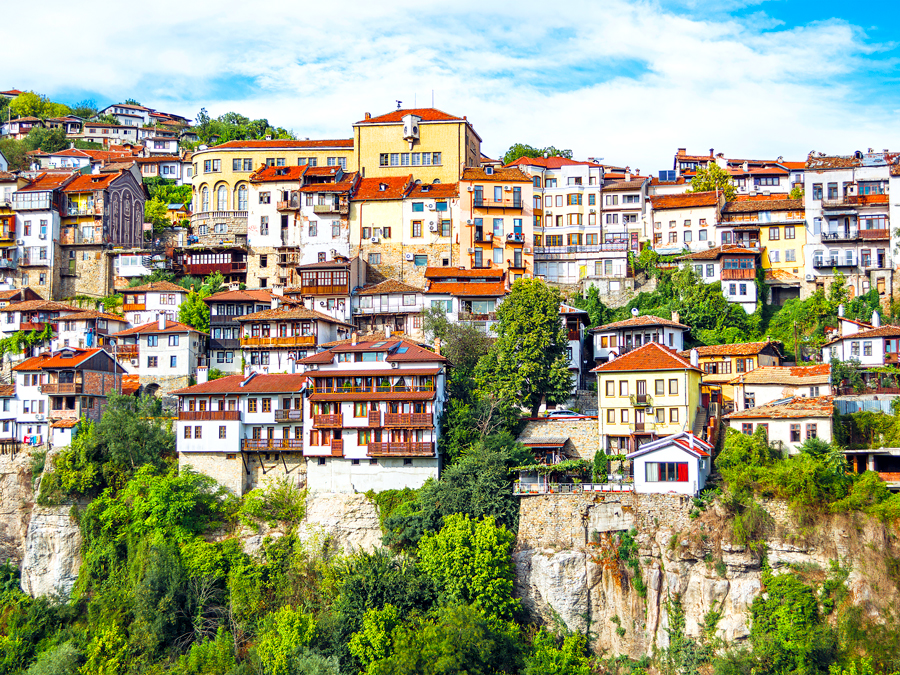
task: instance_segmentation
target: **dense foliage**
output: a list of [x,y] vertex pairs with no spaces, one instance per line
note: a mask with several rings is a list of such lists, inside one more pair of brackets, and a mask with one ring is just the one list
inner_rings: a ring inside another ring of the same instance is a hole
[[294,139],[293,132],[280,127],[274,127],[265,119],[251,120],[247,117],[235,112],[226,113],[213,120],[204,107],[197,115],[192,130],[199,137],[199,144],[214,145],[234,140],[260,140],[270,135],[273,139]]
[[533,158],[564,157],[562,158],[571,159],[573,154],[570,149],[560,150],[553,146],[549,146],[544,148],[536,148],[526,144],[516,143],[509,148],[502,158],[503,164],[508,164],[522,157]]

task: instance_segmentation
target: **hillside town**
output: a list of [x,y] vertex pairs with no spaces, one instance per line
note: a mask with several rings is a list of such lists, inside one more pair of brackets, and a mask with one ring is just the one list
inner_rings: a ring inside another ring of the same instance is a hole
[[[900,328],[880,319],[892,315],[900,290],[893,260],[898,243],[889,196],[900,180],[900,153],[872,149],[758,159],[676,148],[671,167],[652,172],[587,158],[524,155],[508,162],[485,156],[473,121],[431,107],[362,114],[342,139],[271,138],[202,142],[191,119],[131,103],[109,105],[93,119],[17,117],[2,123],[2,137],[21,140],[39,128],[64,131],[69,149],[28,151],[25,168],[13,169],[1,154],[0,332],[5,340],[2,443],[7,447],[67,447],[84,419],[99,420],[110,393],[159,396],[175,417],[179,461],[211,476],[239,496],[302,465],[309,489],[343,492],[420,487],[440,474],[452,362],[442,352],[433,317],[495,337],[505,302],[520,281],[536,280],[559,293],[557,320],[564,331],[570,396],[544,395],[536,411],[520,410],[525,426],[519,438],[545,466],[602,454],[617,460],[592,484],[575,480],[564,470],[522,471],[515,488],[520,495],[579,490],[700,494],[712,469],[712,451],[728,427],[749,435],[760,429],[787,454],[811,438],[832,442],[835,414],[890,408],[898,394]],[[730,315],[756,317],[818,297],[840,295],[835,321],[823,327],[819,341],[797,338],[742,340],[733,332],[702,329],[674,311],[660,317],[633,304],[679,270],[715,293]],[[876,470],[893,488],[900,488],[900,459],[895,449],[846,450],[855,471]],[[190,197],[166,205],[163,222],[148,220],[151,186],[162,180]],[[625,318],[601,322],[589,311],[590,296]],[[844,311],[867,298],[865,317]],[[0,95],[12,100],[25,93],[10,89]],[[100,149],[77,149],[76,140]]]

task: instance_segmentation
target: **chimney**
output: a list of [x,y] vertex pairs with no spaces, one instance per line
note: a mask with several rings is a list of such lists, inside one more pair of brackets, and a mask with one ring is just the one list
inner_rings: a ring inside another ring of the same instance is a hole
[[279,303],[279,298],[273,294],[272,299],[271,297],[270,308],[273,310],[278,309]]
[[749,171],[749,163],[746,161],[744,161],[742,167],[743,172],[745,172],[745,173]]
[[367,112],[366,112],[364,116],[364,119],[368,120],[371,119],[371,113]]
[[673,322],[680,323],[680,315],[678,311],[672,311],[671,316]]
[[166,327],[166,315],[164,314],[159,314],[158,317],[158,328],[160,331],[164,331]]
[[284,291],[284,286],[279,284],[273,286],[271,293],[276,296],[283,297]]
[[357,345],[359,340],[359,336],[358,332],[354,331],[351,334],[351,346],[355,346]]
[[208,382],[208,366],[198,366],[196,373],[196,384],[202,384]]
[[709,156],[710,158],[714,158],[714,148],[710,148],[709,152]]
[[266,141],[270,141],[272,140],[272,136],[270,135],[266,135],[265,138]]
[[625,182],[627,182],[631,180],[631,174],[630,167],[626,167],[624,177]]
[[677,156],[682,156],[686,155],[686,148],[678,148],[677,151]]
[[699,353],[697,349],[691,349],[690,354],[690,362],[693,367],[699,368]]
[[229,284],[229,291],[238,291],[240,288],[240,283],[238,282],[232,282],[230,283]]
[[839,304],[838,309],[838,317],[843,317],[844,315],[844,306],[843,304]]
[[880,327],[881,324],[879,312],[877,310],[872,313],[871,323],[873,327]]
[[441,350],[442,342],[440,338],[436,337],[434,341],[434,345],[435,353],[439,355],[441,354]]

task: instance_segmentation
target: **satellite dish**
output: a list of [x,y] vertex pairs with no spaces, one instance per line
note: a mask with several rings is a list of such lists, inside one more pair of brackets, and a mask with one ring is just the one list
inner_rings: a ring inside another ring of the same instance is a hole
[[633,308],[631,311],[631,313],[633,317],[637,317],[639,313],[639,311],[637,308]]

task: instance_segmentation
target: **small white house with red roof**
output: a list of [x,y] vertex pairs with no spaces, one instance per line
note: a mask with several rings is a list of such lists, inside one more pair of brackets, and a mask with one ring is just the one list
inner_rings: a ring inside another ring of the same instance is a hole
[[711,471],[712,455],[712,445],[695,436],[688,430],[645,443],[636,451],[628,454],[626,458],[632,461],[634,474],[634,489],[636,493],[697,495],[703,489]]

